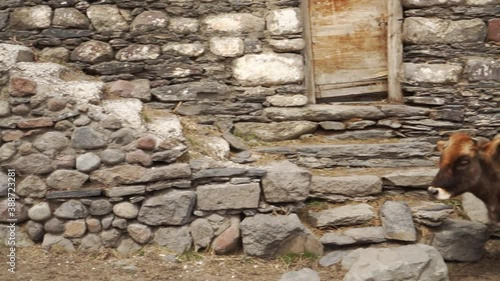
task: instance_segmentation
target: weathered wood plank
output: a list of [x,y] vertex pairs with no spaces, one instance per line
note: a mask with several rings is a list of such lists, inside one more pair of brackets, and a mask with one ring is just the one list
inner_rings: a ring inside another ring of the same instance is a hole
[[388,63],[388,101],[392,103],[401,103],[403,100],[403,96],[401,88],[402,64],[402,42],[401,35],[403,15],[402,7],[400,1],[391,1],[387,1],[388,19],[388,24],[387,33],[388,38],[387,43],[388,57],[387,55]]
[[80,189],[82,190],[78,190],[58,191],[48,192],[46,196],[46,199],[59,199],[76,198],[93,197],[100,196],[103,190],[99,189]]
[[320,90],[321,96],[322,98],[331,97],[338,97],[355,96],[364,94],[368,93],[383,92],[388,90],[388,86],[387,83],[382,83],[378,84],[374,84],[366,86],[362,86],[346,88],[330,89],[328,90],[324,89]]

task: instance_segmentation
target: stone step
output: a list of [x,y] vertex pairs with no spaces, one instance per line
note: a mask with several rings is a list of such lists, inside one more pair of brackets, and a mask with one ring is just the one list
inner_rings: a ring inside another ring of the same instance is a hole
[[434,167],[437,162],[437,155],[434,149],[435,145],[429,142],[409,141],[393,141],[389,142],[343,143],[321,144],[307,144],[284,146],[254,148],[254,152],[284,155],[292,161],[301,166],[309,168],[359,167],[391,167],[395,168],[404,167]]

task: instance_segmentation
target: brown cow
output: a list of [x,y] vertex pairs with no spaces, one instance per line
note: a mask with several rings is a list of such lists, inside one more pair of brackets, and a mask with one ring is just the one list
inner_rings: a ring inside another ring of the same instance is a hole
[[439,165],[439,170],[431,185],[428,189],[428,192],[431,197],[442,200],[468,192],[470,192],[480,199],[486,204],[491,222],[499,222],[500,218],[500,139],[490,141],[486,139],[475,139],[464,133],[457,133],[452,135],[448,141],[439,141],[437,145],[438,150],[442,153]]

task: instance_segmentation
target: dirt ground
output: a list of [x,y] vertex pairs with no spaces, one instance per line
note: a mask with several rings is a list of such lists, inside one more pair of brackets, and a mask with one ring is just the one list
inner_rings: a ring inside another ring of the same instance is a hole
[[[52,280],[50,281],[69,280],[123,281],[154,280],[198,281],[225,281],[230,280],[253,281],[277,281],[284,272],[309,267],[318,271],[323,281],[331,280],[333,281],[342,280],[345,273],[338,265],[326,268],[319,267],[317,257],[299,256],[284,256],[270,261],[246,257],[242,254],[229,256],[216,256],[209,254],[203,254],[189,253],[176,257],[156,246],[149,246],[132,256],[125,257],[118,254],[113,250],[107,249],[98,253],[69,253],[58,250],[45,251],[39,246],[27,248],[18,248],[16,270],[14,274],[7,271],[7,262],[0,262],[0,280],[8,281],[12,280],[35,281]],[[490,240],[487,245],[485,255],[481,261],[476,263],[448,263],[450,281],[500,281],[500,240]],[[1,258],[6,260],[7,248],[0,248]]]

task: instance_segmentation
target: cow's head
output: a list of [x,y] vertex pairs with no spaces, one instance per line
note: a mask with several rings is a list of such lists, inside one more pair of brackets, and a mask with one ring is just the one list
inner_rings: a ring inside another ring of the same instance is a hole
[[448,141],[439,141],[436,148],[441,152],[441,156],[439,166],[439,170],[431,185],[428,189],[429,195],[437,199],[444,200],[459,195],[468,191],[480,182],[481,175],[480,148],[490,140],[484,138],[472,139],[469,135],[462,133],[458,133],[452,135]]

